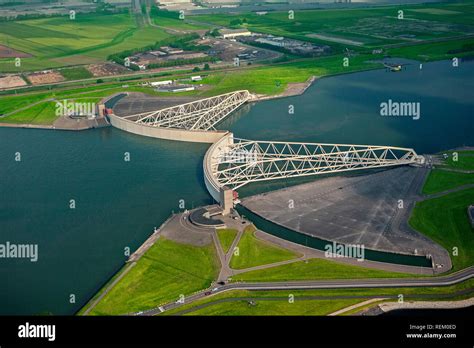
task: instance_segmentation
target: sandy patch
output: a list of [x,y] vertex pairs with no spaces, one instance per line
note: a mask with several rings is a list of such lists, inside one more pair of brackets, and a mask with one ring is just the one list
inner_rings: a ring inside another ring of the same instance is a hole
[[130,71],[129,70],[117,64],[105,63],[107,64],[93,64],[86,67],[87,70],[91,72],[94,77],[110,76],[115,75],[121,74],[125,74]]
[[0,89],[4,89],[9,88],[24,86],[27,84],[19,75],[9,75],[5,76],[0,76]]
[[27,76],[30,82],[34,85],[44,84],[51,83],[60,82],[65,80],[64,78],[59,72],[55,71],[47,71],[43,72],[33,73]]

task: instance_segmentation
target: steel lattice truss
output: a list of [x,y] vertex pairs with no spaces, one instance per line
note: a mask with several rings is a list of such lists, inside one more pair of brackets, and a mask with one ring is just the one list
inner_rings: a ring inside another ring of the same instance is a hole
[[217,96],[199,100],[188,103],[151,112],[128,116],[125,118],[130,118],[137,119],[135,123],[156,127],[173,128],[188,130],[213,130],[215,125],[239,107],[249,99],[251,95],[246,89]]
[[212,171],[220,186],[226,186],[235,189],[251,182],[338,172],[417,163],[420,158],[413,149],[384,146],[302,143],[286,142],[253,141],[241,139],[234,139],[234,143],[221,150],[212,160]]

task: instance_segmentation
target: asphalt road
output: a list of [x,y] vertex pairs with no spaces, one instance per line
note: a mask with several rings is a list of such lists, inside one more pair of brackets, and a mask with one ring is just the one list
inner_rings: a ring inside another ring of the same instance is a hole
[[232,290],[271,290],[326,289],[357,288],[375,288],[398,287],[437,287],[453,285],[474,277],[474,266],[472,266],[449,275],[433,278],[417,278],[395,279],[357,279],[335,280],[300,281],[278,282],[238,283],[232,283],[216,287],[212,290],[207,289],[185,298],[183,303],[174,302],[150,310],[137,313],[134,315],[155,315],[167,310],[178,308],[184,304],[188,304],[209,296],[204,293],[211,291],[213,295]]

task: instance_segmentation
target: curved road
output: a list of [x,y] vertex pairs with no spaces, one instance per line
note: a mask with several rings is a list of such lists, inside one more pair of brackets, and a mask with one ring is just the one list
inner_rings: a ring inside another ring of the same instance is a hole
[[[212,292],[213,295],[227,291],[234,290],[268,290],[329,289],[352,288],[375,288],[398,287],[436,287],[453,285],[464,281],[474,277],[474,266],[472,266],[449,275],[432,278],[383,279],[358,279],[336,280],[298,281],[279,282],[233,283],[214,288]],[[167,310],[175,309],[183,305],[183,303],[174,302],[146,311],[137,313],[134,315],[155,315]],[[185,298],[184,304],[188,304],[209,296],[204,294],[210,290],[204,290]]]

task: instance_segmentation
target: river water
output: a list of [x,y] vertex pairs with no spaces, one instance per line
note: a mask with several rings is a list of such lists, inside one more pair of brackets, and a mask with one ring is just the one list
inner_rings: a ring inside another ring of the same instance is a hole
[[[179,211],[181,202],[189,209],[212,202],[203,184],[202,161],[207,145],[175,142],[141,137],[110,128],[77,132],[0,128],[0,243],[38,244],[38,262],[21,259],[0,259],[0,314],[74,314],[126,261],[125,249],[135,250],[173,211]],[[456,69],[447,61],[424,64],[422,71],[416,64],[406,66],[404,72],[392,73],[381,70],[320,79],[301,96],[263,102],[246,107],[221,125],[222,129],[230,129],[239,137],[252,139],[377,144],[412,147],[419,153],[431,153],[463,145],[474,145],[473,101],[471,97],[474,86],[474,62],[464,62]],[[417,120],[407,117],[380,117],[380,103],[388,100],[420,103],[421,117]],[[282,184],[249,185],[242,194],[250,194]],[[294,114],[288,114],[289,104],[294,106]],[[17,154],[21,154],[21,161],[14,161]],[[70,303],[71,295],[75,295],[75,303]],[[131,161],[124,160],[128,153]]]

